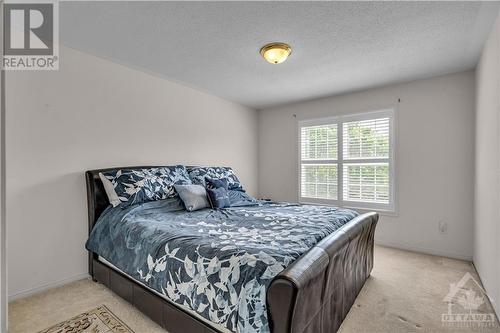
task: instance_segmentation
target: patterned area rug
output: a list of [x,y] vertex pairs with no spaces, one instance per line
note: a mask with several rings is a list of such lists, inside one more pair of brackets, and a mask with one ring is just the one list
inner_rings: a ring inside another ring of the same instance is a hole
[[104,305],[101,306],[83,313],[75,317],[46,329],[39,332],[40,333],[112,333],[135,333]]

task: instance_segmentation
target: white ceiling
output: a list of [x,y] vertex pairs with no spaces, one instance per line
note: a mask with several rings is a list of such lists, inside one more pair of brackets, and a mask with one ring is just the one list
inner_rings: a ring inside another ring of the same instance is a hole
[[[287,103],[470,69],[475,67],[483,44],[498,13],[499,2],[241,2],[60,2],[60,36],[62,44],[211,93],[226,99],[259,109]],[[287,62],[279,65],[268,64],[259,55],[260,46],[273,41],[288,42],[294,50]]]

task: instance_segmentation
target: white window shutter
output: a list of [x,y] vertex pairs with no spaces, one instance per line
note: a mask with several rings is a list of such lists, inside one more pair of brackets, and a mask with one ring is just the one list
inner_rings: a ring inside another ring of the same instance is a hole
[[384,111],[325,119],[307,120],[299,123],[299,196],[301,202],[307,202],[327,204],[366,209],[395,210],[394,187],[394,110],[385,110]]

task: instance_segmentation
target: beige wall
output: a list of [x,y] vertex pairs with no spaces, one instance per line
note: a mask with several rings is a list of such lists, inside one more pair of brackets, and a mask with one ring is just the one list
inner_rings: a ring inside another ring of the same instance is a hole
[[[397,140],[396,159],[398,216],[382,216],[376,232],[376,239],[379,243],[423,252],[468,259],[472,257],[474,149],[474,72],[465,72],[334,97],[326,98],[259,111],[259,195],[277,200],[294,201],[298,200],[297,149],[297,119],[308,119],[340,114],[358,113],[397,105]],[[448,227],[446,234],[439,233],[438,221],[446,222]]]
[[474,264],[490,297],[497,314],[499,313],[500,291],[500,210],[500,166],[499,161],[500,155],[500,23],[499,17],[483,50],[482,55],[476,73],[476,124],[475,205]]
[[257,112],[225,100],[88,55],[63,47],[60,56],[60,70],[49,72],[8,72],[7,77],[7,186],[9,295],[15,297],[84,276],[87,270],[84,244],[87,234],[86,196],[84,170],[105,167],[155,164],[231,165],[250,193],[257,194]]

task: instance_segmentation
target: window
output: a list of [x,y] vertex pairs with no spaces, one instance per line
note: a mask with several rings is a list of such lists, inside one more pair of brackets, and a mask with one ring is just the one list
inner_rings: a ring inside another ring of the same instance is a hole
[[299,164],[299,194],[301,202],[306,202],[328,204],[365,209],[375,209],[391,211],[395,211],[394,192],[394,114],[393,110],[380,111],[354,115],[303,121],[299,121]]

